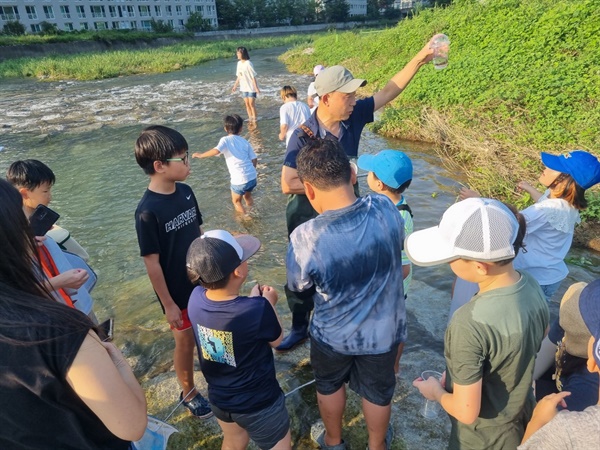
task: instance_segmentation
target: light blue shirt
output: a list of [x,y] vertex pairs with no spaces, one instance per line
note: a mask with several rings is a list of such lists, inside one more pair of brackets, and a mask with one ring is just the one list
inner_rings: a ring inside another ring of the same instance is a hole
[[385,197],[377,195],[368,195],[356,200],[351,206],[337,210],[327,211],[315,218],[297,227],[291,235],[287,256],[287,282],[290,289],[297,292],[302,292],[314,286],[316,290],[314,297],[315,308],[310,328],[311,336],[342,354],[353,355],[386,353],[406,338],[406,315],[402,281],[402,263],[401,254],[404,235],[404,224],[394,205]]

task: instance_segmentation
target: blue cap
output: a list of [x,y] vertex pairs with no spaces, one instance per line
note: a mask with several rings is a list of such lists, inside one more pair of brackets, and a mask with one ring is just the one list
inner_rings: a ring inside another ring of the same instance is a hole
[[413,169],[412,162],[406,154],[400,151],[394,150],[384,150],[375,155],[364,154],[359,157],[357,163],[360,168],[374,173],[385,185],[395,189],[399,187],[413,177]]
[[597,279],[586,286],[581,292],[579,299],[579,309],[584,322],[594,339],[593,348],[593,355],[599,367],[600,365],[600,279]]
[[571,175],[577,184],[586,189],[590,188],[596,184],[600,183],[600,161],[593,155],[585,151],[580,150],[576,150],[563,155],[557,156],[542,152],[541,157],[543,164],[550,169]]

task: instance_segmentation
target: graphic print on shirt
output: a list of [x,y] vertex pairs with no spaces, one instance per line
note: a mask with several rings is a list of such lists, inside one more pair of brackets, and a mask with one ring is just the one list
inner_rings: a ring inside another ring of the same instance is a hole
[[[191,223],[195,220],[197,215],[196,208],[192,207],[177,216],[171,220],[165,223],[165,230],[167,233],[171,231],[177,230]],[[191,196],[190,197],[186,197],[188,200]]]
[[233,348],[232,332],[215,330],[199,325],[197,325],[197,332],[200,343],[203,358],[208,361],[212,361],[221,363],[236,367],[236,363]]

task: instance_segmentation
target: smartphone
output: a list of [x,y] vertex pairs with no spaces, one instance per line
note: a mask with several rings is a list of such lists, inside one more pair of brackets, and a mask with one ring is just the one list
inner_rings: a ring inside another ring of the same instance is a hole
[[46,206],[41,204],[40,203],[34,211],[29,220],[34,234],[36,236],[43,236],[51,229],[54,224],[59,219],[60,215]]
[[114,320],[113,318],[109,318],[109,319],[105,321],[98,325],[98,334],[102,341],[107,342],[111,342],[113,338],[113,334]]

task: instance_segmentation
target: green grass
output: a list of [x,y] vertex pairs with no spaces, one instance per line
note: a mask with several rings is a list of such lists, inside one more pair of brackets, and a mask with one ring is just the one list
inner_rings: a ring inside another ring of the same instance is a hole
[[574,149],[584,149],[600,156],[600,0],[456,0],[450,7],[421,10],[412,18],[379,33],[334,33],[315,40],[312,53],[294,49],[281,57],[291,70],[306,73],[315,64],[343,64],[356,76],[369,79],[363,93],[379,90],[435,33],[442,32],[451,38],[449,67],[439,72],[430,65],[423,67],[402,95],[385,110],[374,129],[386,135],[438,143],[447,162],[468,172],[469,183],[474,187],[513,201],[517,199],[514,187],[519,179],[536,180],[540,170],[539,151],[558,153]]
[[[21,77],[34,77],[46,80],[92,80],[144,73],[165,73],[191,66],[210,60],[233,56],[240,40],[221,40],[212,42],[200,41],[188,41],[178,44],[152,49],[84,53],[73,55],[56,55],[37,58],[22,58],[7,60],[0,63],[0,78]],[[288,36],[244,39],[244,43],[249,50],[277,46],[292,46],[310,43],[314,37],[313,35],[286,35]]]
[[0,46],[24,45],[35,44],[57,43],[91,41],[101,41],[110,42],[119,41],[123,42],[150,41],[162,38],[185,39],[189,39],[194,35],[190,33],[169,32],[171,33],[158,33],[145,31],[125,30],[107,30],[105,31],[82,31],[64,32],[54,35],[28,34],[17,36],[0,35]]

